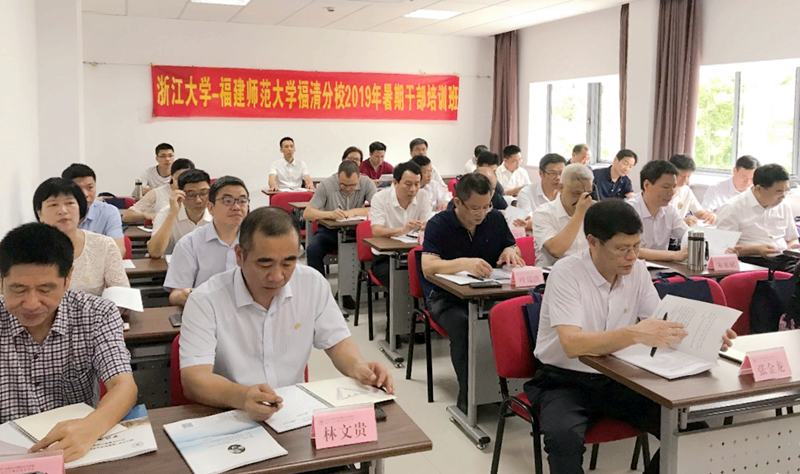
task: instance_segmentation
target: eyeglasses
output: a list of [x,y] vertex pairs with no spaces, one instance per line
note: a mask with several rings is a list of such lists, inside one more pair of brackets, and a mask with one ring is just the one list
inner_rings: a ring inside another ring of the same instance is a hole
[[626,256],[632,252],[638,256],[638,255],[642,247],[641,243],[633,246],[620,246],[610,249],[613,254],[618,257],[622,257]]
[[241,207],[245,207],[249,205],[250,199],[248,198],[241,198],[237,199],[230,196],[226,196],[216,200],[216,202],[221,202],[227,207],[231,207],[236,203]]
[[478,215],[485,214],[489,213],[493,208],[493,207],[492,203],[485,207],[478,208],[474,208],[467,206],[464,203],[464,206],[468,211],[474,215]]
[[561,172],[553,171],[548,171],[544,173],[547,177],[553,178],[559,177],[563,174]]
[[191,199],[195,199],[198,197],[204,197],[208,196],[209,192],[209,190],[204,190],[202,191],[194,191],[186,192],[186,198]]

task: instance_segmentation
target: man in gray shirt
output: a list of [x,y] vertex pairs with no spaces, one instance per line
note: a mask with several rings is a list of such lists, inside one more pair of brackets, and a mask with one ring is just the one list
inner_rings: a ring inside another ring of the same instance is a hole
[[[371,201],[377,190],[372,180],[360,174],[358,164],[348,160],[341,163],[336,174],[320,182],[303,215],[305,220],[331,219],[335,220],[358,216],[366,216],[370,210],[364,206],[366,201]],[[320,226],[313,236],[307,251],[307,259],[308,265],[325,275],[323,259],[328,254],[336,250],[338,244],[337,231]]]

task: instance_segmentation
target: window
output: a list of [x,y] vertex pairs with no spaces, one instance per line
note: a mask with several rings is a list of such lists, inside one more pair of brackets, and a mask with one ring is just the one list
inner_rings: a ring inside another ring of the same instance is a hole
[[611,162],[619,149],[620,140],[618,76],[603,76],[605,77],[531,84],[530,92],[529,149],[528,163],[535,166],[542,155],[549,153],[559,153],[569,160],[573,146],[585,142],[591,150],[593,162]]
[[743,155],[754,155],[762,164],[777,163],[794,172],[797,168],[799,140],[795,136],[800,137],[800,120],[796,120],[798,109],[796,98],[800,60],[791,60],[716,66],[706,66],[701,68],[694,155],[698,168],[714,171],[727,171],[734,166],[736,158]]

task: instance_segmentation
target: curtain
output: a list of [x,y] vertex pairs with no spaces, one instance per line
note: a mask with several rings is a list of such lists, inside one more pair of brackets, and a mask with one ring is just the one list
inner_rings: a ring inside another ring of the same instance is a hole
[[701,23],[700,0],[660,0],[657,58],[656,92],[653,153],[651,159],[665,160],[675,153],[691,154],[694,142],[696,113],[698,100],[701,36]]
[[628,58],[628,35],[629,13],[629,4],[622,4],[620,14],[620,27],[619,50],[619,90],[620,124],[620,149],[626,149],[626,133],[627,99],[627,80]]
[[494,95],[490,144],[490,148],[493,152],[500,153],[505,146],[519,143],[518,78],[518,44],[516,31],[495,35],[494,80]]

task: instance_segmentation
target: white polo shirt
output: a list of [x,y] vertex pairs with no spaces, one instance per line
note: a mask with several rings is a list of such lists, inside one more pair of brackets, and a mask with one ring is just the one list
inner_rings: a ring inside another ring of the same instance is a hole
[[681,216],[685,217],[690,212],[695,213],[695,214],[703,209],[692,190],[687,184],[676,188],[676,193],[670,202],[670,206],[674,207]]
[[776,206],[765,208],[758,202],[751,188],[733,199],[719,210],[716,225],[718,229],[742,232],[737,245],[746,246],[772,244],[779,250],[787,250],[787,242],[797,239],[798,235],[791,206],[785,200]]
[[291,163],[287,162],[285,158],[281,158],[272,162],[270,170],[270,175],[276,175],[276,184],[280,190],[288,190],[292,188],[298,188],[303,186],[303,176],[309,174],[308,169],[305,162],[294,158]]
[[643,199],[640,193],[625,201],[629,204],[636,210],[642,222],[643,228],[643,232],[641,236],[641,243],[644,248],[655,250],[668,250],[670,238],[677,239],[681,239],[688,227],[679,213],[673,206],[669,205],[660,207],[655,216],[652,216]]
[[440,205],[449,202],[451,197],[448,190],[437,183],[432,181],[419,190],[424,191],[429,196],[432,212],[437,212]]
[[534,355],[543,363],[570,370],[592,373],[598,373],[575,358],[571,359],[566,356],[559,340],[557,329],[559,325],[576,326],[587,332],[614,330],[635,324],[640,320],[650,317],[660,301],[644,261],[637,260],[630,274],[617,277],[614,288],[597,270],[591,258],[590,251],[586,251],[560,260],[553,268],[549,275],[541,309],[539,327]]
[[199,227],[179,240],[175,246],[164,282],[164,289],[169,292],[174,289],[196,288],[213,276],[236,267],[235,245],[239,242],[238,236],[230,246],[220,239],[212,220],[209,225]]
[[[517,207],[532,214],[539,206],[551,202],[549,198],[544,193],[541,182],[537,182],[524,187],[518,194],[517,199]],[[558,192],[554,200],[558,200],[560,198]]]
[[703,209],[715,212],[719,210],[724,204],[741,194],[734,185],[732,177],[710,186],[706,191],[702,204]]
[[[406,209],[402,208],[397,197],[394,185],[384,191],[376,193],[371,204],[371,225],[380,225],[390,228],[401,227],[411,220],[418,220],[426,223],[432,216],[432,211],[429,205],[430,199],[426,191],[421,189],[415,197],[410,202]],[[379,255],[380,253],[372,249],[373,254]],[[432,186],[437,186],[434,182]]]
[[[552,266],[557,260],[544,248],[544,243],[554,237],[566,227],[571,219],[559,198],[538,207],[532,214],[532,227],[536,257],[536,267]],[[582,222],[577,236],[565,253],[562,258],[587,250],[589,245],[583,230]]]
[[531,184],[531,181],[527,171],[522,168],[521,166],[512,172],[505,168],[505,164],[501,164],[496,171],[498,182],[506,189],[514,188]]
[[268,309],[253,300],[238,266],[214,277],[191,293],[183,312],[180,345],[180,367],[184,368],[199,365],[213,365],[213,372],[239,384],[248,386],[264,383],[276,388],[302,383],[312,346],[322,350],[329,349],[351,335],[332,295],[329,283],[318,272],[304,265],[297,265],[289,281],[272,300]]
[[[163,254],[168,255],[172,253],[176,244],[183,236],[188,234],[197,228],[205,225],[211,222],[213,218],[206,207],[202,217],[196,224],[190,220],[183,205],[181,205],[175,222],[172,227],[169,242]],[[153,221],[153,234],[159,231],[168,217],[170,208],[168,205],[160,210]]]

